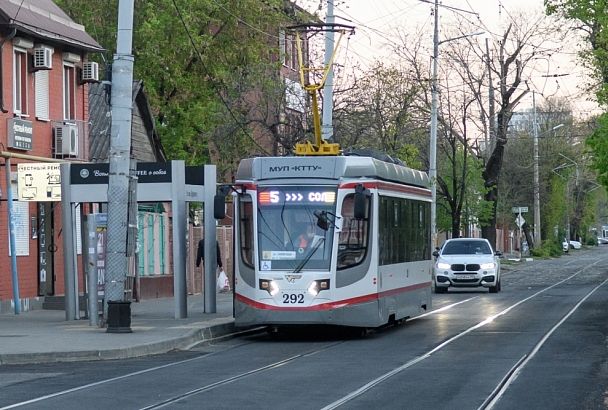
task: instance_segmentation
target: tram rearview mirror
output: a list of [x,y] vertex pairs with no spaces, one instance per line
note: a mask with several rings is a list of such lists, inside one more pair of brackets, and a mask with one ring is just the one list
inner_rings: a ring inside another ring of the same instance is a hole
[[226,199],[225,201],[226,196],[222,194],[216,194],[214,197],[214,218],[217,219],[224,219],[226,216],[226,212],[225,208],[226,204]]
[[359,220],[365,219],[366,215],[366,195],[363,187],[360,184],[356,189],[354,196],[354,219]]
[[329,230],[329,221],[327,217],[327,213],[323,211],[320,211],[316,210],[312,213],[317,217],[317,226],[321,229],[325,231]]

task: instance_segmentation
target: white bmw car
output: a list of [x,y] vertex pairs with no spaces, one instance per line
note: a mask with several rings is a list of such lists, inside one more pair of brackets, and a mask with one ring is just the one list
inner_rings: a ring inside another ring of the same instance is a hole
[[449,287],[483,287],[488,288],[490,293],[496,293],[501,290],[500,261],[501,251],[494,252],[488,240],[481,238],[454,238],[446,241],[441,248],[433,253],[436,258],[433,272],[435,293],[445,293]]

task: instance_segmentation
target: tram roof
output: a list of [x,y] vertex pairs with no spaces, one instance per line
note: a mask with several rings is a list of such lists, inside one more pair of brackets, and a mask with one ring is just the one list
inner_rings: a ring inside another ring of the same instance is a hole
[[428,175],[424,172],[401,165],[383,161],[371,157],[353,156],[317,156],[313,157],[299,156],[290,156],[288,157],[257,157],[242,160],[239,165],[236,177],[237,181],[257,181],[303,179],[325,179],[329,180],[376,179],[395,182],[427,188],[430,186]]

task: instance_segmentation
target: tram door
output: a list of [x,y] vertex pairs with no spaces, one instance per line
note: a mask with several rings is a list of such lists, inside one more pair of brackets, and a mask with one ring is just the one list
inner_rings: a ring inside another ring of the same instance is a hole
[[54,253],[56,249],[53,221],[54,202],[38,202],[38,222],[37,226],[38,246],[38,270],[39,296],[51,296],[55,294]]

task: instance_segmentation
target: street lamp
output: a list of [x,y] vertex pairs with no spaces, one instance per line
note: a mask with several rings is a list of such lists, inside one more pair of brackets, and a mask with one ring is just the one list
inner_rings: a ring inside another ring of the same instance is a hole
[[[534,241],[535,245],[540,246],[541,240],[540,202],[540,194],[539,171],[539,153],[538,140],[539,136],[536,118],[536,110],[534,92],[533,93],[534,125]],[[555,126],[550,130],[543,133],[555,131],[565,125],[562,123]]]
[[439,55],[439,45],[451,41],[477,35],[484,34],[484,32],[478,32],[464,35],[439,41],[439,18],[438,14],[439,6],[439,0],[435,0],[434,5],[434,25],[433,48],[433,63],[431,83],[431,120],[430,139],[429,176],[431,184],[432,203],[431,204],[431,229],[432,243],[433,247],[437,247],[436,206],[437,195],[436,188],[437,173],[436,164],[437,136],[438,107],[437,94],[438,59]]

